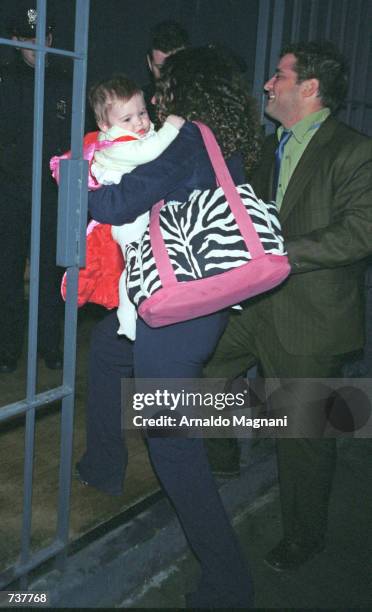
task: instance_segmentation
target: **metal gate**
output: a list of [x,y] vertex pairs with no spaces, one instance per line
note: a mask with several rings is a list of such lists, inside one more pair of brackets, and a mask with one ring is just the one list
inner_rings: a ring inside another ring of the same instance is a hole
[[[82,158],[82,147],[84,124],[88,34],[90,0],[76,0],[74,50],[70,51],[45,46],[47,0],[37,0],[37,24],[35,44],[0,38],[0,45],[36,50],[34,102],[34,122],[30,275],[29,317],[26,397],[21,401],[3,406],[0,411],[0,424],[20,415],[25,415],[25,438],[23,511],[20,553],[18,561],[0,575],[0,590],[19,577],[22,590],[27,588],[28,573],[50,558],[55,558],[58,567],[63,568],[67,553],[69,522],[69,511],[73,426],[76,349],[78,267],[84,265],[85,251],[85,232],[87,213],[87,163]],[[58,205],[57,265],[68,268],[67,293],[64,333],[64,359],[62,385],[42,393],[36,392],[36,381],[40,238],[43,128],[45,66],[47,53],[68,57],[73,61],[73,86],[71,132],[71,145],[72,159],[62,163]],[[51,545],[31,552],[33,474],[34,456],[35,421],[36,413],[40,408],[58,400],[61,400],[61,433],[57,528]]]

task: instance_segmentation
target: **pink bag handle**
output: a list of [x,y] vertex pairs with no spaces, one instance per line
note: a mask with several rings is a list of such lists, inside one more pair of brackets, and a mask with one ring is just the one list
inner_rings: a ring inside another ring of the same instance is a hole
[[[241,199],[227,167],[218,144],[212,131],[203,123],[195,121],[200,131],[218,182],[223,191],[241,233],[243,239],[253,259],[263,256],[265,252],[258,235]],[[149,229],[150,238],[153,249],[153,254],[161,282],[163,287],[173,285],[178,282],[171,263],[160,228],[160,211],[164,204],[164,199],[153,206],[151,211]]]
[[152,207],[150,216],[149,231],[150,239],[153,250],[153,254],[161,282],[163,287],[173,285],[178,282],[171,263],[160,228],[160,211],[164,204],[164,200],[161,200]]
[[249,216],[233,181],[213,132],[205,124],[195,121],[200,131],[212,165],[214,169],[218,182],[224,193],[227,201],[235,219],[245,243],[253,259],[263,256],[265,252],[262,245],[253,223]]

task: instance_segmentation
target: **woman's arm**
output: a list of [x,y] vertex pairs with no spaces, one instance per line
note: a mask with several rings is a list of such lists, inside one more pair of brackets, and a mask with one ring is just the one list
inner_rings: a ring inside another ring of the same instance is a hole
[[115,225],[131,222],[141,214],[149,210],[158,201],[166,197],[192,175],[199,158],[207,156],[197,127],[186,121],[177,137],[159,158],[135,169],[132,173],[125,175],[119,185],[110,185],[89,193],[89,210],[92,217],[98,221]]

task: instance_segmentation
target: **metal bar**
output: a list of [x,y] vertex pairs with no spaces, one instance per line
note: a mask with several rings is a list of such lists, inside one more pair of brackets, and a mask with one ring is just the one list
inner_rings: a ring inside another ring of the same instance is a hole
[[270,76],[273,74],[276,68],[283,40],[283,29],[285,10],[285,0],[275,0],[273,17],[272,34],[270,53],[270,61],[269,70]]
[[255,63],[253,87],[253,95],[256,99],[259,106],[261,123],[264,121],[264,117],[265,97],[263,89],[265,81],[266,68],[268,52],[267,46],[270,14],[270,0],[261,0],[259,3],[259,10],[257,30],[256,50],[255,55]]
[[369,57],[371,41],[370,40],[370,34],[367,28],[361,28],[360,23],[361,17],[366,20],[366,23],[371,23],[372,17],[372,9],[370,1],[366,2],[361,2],[359,9],[360,13],[359,18],[359,47],[360,51],[358,55],[358,76],[356,80],[356,95],[363,100],[362,104],[357,105],[356,114],[356,118],[354,122],[353,127],[362,132],[364,121],[365,109],[367,105],[365,101],[367,95],[367,91],[369,68]]
[[[84,128],[88,38],[90,0],[76,0],[75,34],[75,51],[82,55],[83,59],[74,59],[72,117],[71,132],[71,144],[72,158],[82,157],[82,145]],[[61,439],[59,485],[57,536],[65,545],[64,551],[58,555],[56,559],[57,565],[60,569],[64,566],[67,554],[70,508],[71,478],[73,439],[74,395],[72,394],[62,400],[61,428]],[[77,311],[78,269],[77,265],[69,271],[68,279],[65,321],[64,343],[65,349],[64,358],[63,383],[74,391],[75,387]],[[81,210],[83,202],[87,203],[87,199],[81,197],[81,190],[87,191],[87,182],[83,186],[82,181],[76,181],[71,195],[81,204],[77,217],[77,222],[81,227],[73,229],[81,235],[83,226],[85,232],[87,211]],[[80,252],[80,244],[78,240],[78,249]]]
[[[30,409],[26,415],[25,444],[24,469],[24,489],[21,542],[20,565],[25,565],[29,559],[30,555],[31,532],[32,526],[32,505],[33,483],[34,451],[35,425],[35,409]],[[27,588],[27,583],[28,579],[27,575],[23,575],[21,582],[21,589]]]
[[340,27],[338,40],[340,49],[342,49],[344,45],[345,36],[347,19],[348,5],[349,5],[348,0],[342,0],[341,17]]
[[299,39],[300,28],[301,18],[301,5],[300,0],[294,0],[291,29],[291,41],[296,43]]
[[31,556],[25,564],[19,564],[0,573],[0,591],[7,587],[10,583],[28,573],[53,556],[57,555],[65,547],[64,543],[56,539],[50,546],[39,550]]
[[[356,81],[357,63],[357,55],[360,37],[360,28],[362,12],[361,7],[361,0],[355,0],[353,5],[353,9],[357,4],[357,10],[352,12],[357,15],[354,20],[354,33],[353,40],[352,55],[350,65],[351,71],[350,69],[349,91],[352,92],[354,91],[354,85]],[[347,104],[346,123],[353,125],[351,120],[352,118],[352,103]]]
[[[21,588],[27,588],[29,572],[45,561],[61,553],[60,559],[64,560],[67,553],[69,506],[72,450],[73,418],[76,353],[77,299],[78,264],[82,257],[82,247],[77,239],[76,265],[70,275],[67,313],[65,323],[65,348],[64,377],[62,386],[36,395],[36,371],[39,269],[42,168],[45,60],[46,53],[71,57],[74,61],[74,104],[71,130],[74,155],[82,155],[82,141],[84,122],[88,32],[90,0],[76,0],[75,35],[75,52],[52,49],[41,44],[45,36],[46,10],[46,0],[37,0],[38,18],[37,22],[36,43],[32,44],[0,38],[0,44],[22,48],[32,49],[36,50],[35,73],[33,162],[31,252],[28,362],[26,399],[3,407],[0,411],[0,423],[26,413],[23,522],[22,527],[20,561],[0,574],[0,589],[19,577]],[[32,487],[35,429],[35,413],[37,408],[62,398],[61,449],[60,482],[57,531],[63,537],[56,537],[51,545],[31,555],[30,548],[32,517]],[[82,181],[76,180],[75,191],[71,194],[76,197],[78,211],[76,217],[81,235],[84,217],[84,230],[86,219],[86,197],[82,198]]]
[[[27,376],[27,399],[32,400],[35,394],[36,382],[38,307],[39,281],[40,239],[41,204],[42,168],[44,101],[45,57],[45,50],[37,51],[35,62],[34,110],[33,145],[32,186],[31,246],[30,253],[30,281],[29,314],[28,351]],[[38,0],[37,39],[45,35],[40,26],[45,27],[46,15],[46,0]]]
[[30,410],[36,409],[62,399],[74,391],[66,385],[64,385],[36,395],[35,398],[30,402],[25,400],[4,406],[0,410],[0,423],[7,421],[27,413]]
[[[34,106],[33,157],[32,200],[31,231],[30,280],[29,313],[28,348],[26,401],[30,402],[34,398],[36,389],[36,382],[38,310],[39,276],[40,244],[41,193],[44,98],[45,60],[45,47],[36,52],[35,67]],[[31,408],[26,415],[24,474],[24,485],[23,518],[21,536],[21,542],[20,565],[26,565],[30,552],[32,512],[33,472],[35,423],[35,409]],[[37,0],[37,6],[38,16],[36,34],[38,45],[45,37],[46,11],[46,0]],[[20,584],[24,589],[27,578]]]
[[[285,10],[285,0],[274,0],[274,7],[271,38],[270,45],[269,70],[269,79],[275,71],[283,41],[283,30]],[[275,128],[273,122],[266,118],[264,120],[265,133],[267,134],[273,132]]]
[[[19,48],[31,49],[37,51],[44,51],[46,47],[41,44],[27,42],[15,41],[5,38],[0,38],[0,44],[9,46]],[[81,55],[74,52],[66,51],[58,48],[52,47],[48,47],[46,52],[49,54],[60,55],[72,58],[82,59]]]
[[312,40],[316,37],[317,31],[318,20],[319,8],[319,1],[317,0],[312,0],[311,3],[308,34],[308,40]]
[[85,251],[87,207],[88,162],[84,160],[80,157],[79,159],[60,160],[60,174],[58,200],[58,217],[57,250],[56,254],[57,260],[57,265],[68,268],[78,265],[85,266]]
[[326,25],[325,32],[325,38],[329,39],[331,36],[332,21],[333,11],[333,0],[328,0],[327,13]]

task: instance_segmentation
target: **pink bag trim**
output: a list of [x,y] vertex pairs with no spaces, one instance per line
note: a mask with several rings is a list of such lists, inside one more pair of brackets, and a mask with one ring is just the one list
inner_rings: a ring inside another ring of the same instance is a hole
[[[150,327],[160,327],[211,314],[264,292],[282,283],[291,271],[287,256],[282,256],[265,254],[263,257],[255,259],[241,266],[214,276],[186,282],[177,282],[177,286],[169,286],[159,289],[150,297],[144,300],[139,307],[138,313]],[[246,280],[247,275],[255,278],[255,283],[250,292],[247,291]]]
[[153,255],[161,282],[163,287],[168,286],[177,285],[178,282],[171,263],[160,228],[160,211],[164,204],[164,199],[153,206],[150,217],[149,234],[153,252]]

